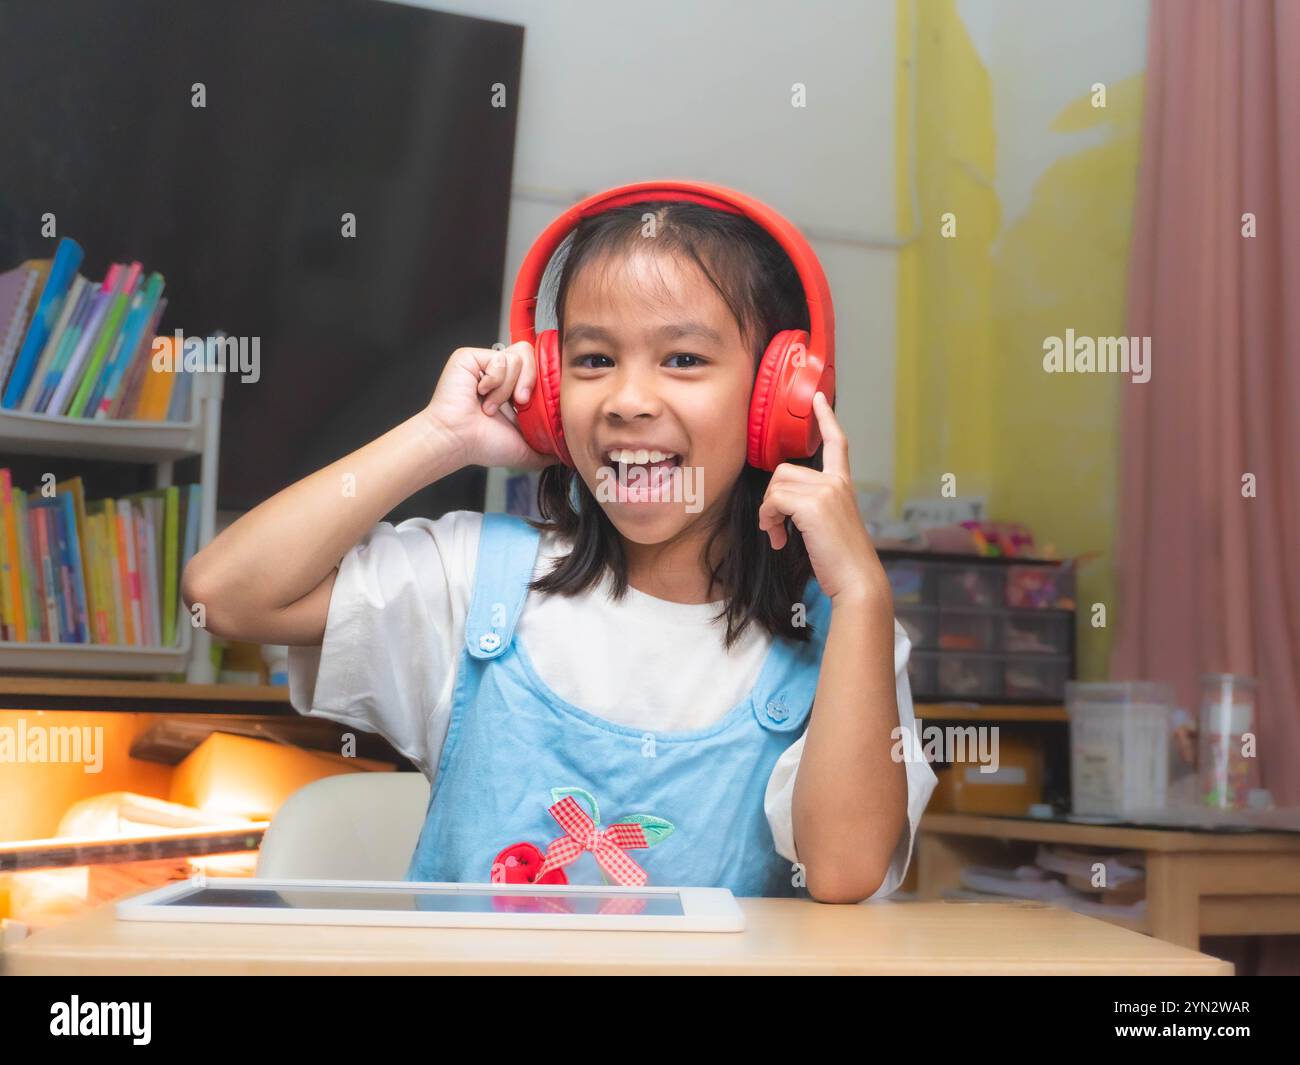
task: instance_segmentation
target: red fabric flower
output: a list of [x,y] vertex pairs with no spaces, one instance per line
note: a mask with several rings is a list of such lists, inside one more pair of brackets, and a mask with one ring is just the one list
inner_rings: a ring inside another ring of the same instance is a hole
[[534,844],[525,841],[508,846],[498,854],[492,866],[491,879],[493,883],[519,883],[568,884],[567,876],[562,868],[552,868],[536,880],[537,873],[544,863],[544,855]]

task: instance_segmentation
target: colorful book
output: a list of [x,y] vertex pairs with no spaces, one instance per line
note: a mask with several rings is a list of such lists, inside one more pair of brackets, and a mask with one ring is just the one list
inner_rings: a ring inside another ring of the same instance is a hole
[[86,597],[85,570],[81,547],[81,538],[76,501],[71,493],[61,492],[59,496],[63,509],[62,513],[70,589],[69,610],[72,616],[76,642],[90,643],[89,618]]
[[131,305],[118,339],[87,405],[87,410],[91,417],[99,418],[106,415],[117,385],[131,360],[137,356],[145,330],[149,327],[165,283],[162,275],[154,272],[132,298]]
[[128,306],[137,289],[141,274],[141,264],[137,261],[127,266],[119,287],[114,290],[114,295],[99,336],[94,344],[67,408],[67,415],[76,418],[84,417],[92,391],[98,380],[109,352],[119,337]]
[[30,512],[27,493],[19,489],[15,489],[16,510],[19,516],[20,551],[22,558],[22,579],[29,641],[38,642],[45,640],[44,618],[41,603],[37,565],[38,561],[31,535]]
[[124,606],[128,607],[129,630],[132,635],[132,644],[142,645],[148,642],[148,635],[144,625],[140,567],[135,535],[135,525],[139,519],[133,506],[128,501],[119,501],[118,511],[119,529],[119,548],[123,555],[125,577],[124,586]]
[[56,387],[41,409],[53,415],[63,415],[80,380],[81,374],[91,354],[107,331],[106,326],[109,314],[121,291],[127,271],[125,264],[115,264],[111,266],[99,291],[87,327],[67,364],[60,373]]
[[49,273],[8,382],[0,399],[0,405],[7,409],[15,409],[25,392],[38,357],[55,323],[65,297],[84,256],[83,250],[75,241],[65,237],[58,244]]
[[50,500],[42,499],[33,506],[33,517],[37,535],[43,603],[47,630],[50,642],[61,642],[67,638],[60,617],[58,583],[55,559],[57,550],[57,537],[53,527],[51,516],[54,512]]
[[87,302],[86,295],[87,287],[94,288],[80,273],[74,278],[56,322],[36,363],[36,370],[31,376],[31,383],[18,406],[27,411],[32,410],[53,365],[61,364],[60,354],[68,344],[68,331],[80,325],[86,310]]
[[[42,355],[29,387],[22,400],[21,408],[26,411],[40,411],[55,389],[59,375],[68,363],[79,344],[93,312],[99,286],[79,276],[77,280],[82,283],[77,286],[76,303],[66,327],[60,336],[47,346],[47,351]],[[71,290],[68,299],[74,298]]]
[[29,262],[19,267],[0,275],[0,386],[5,381],[21,346],[30,315],[32,300],[42,272]]
[[160,339],[155,334],[168,302],[165,297],[160,299],[148,326],[141,339],[141,344],[125,376],[118,383],[116,397],[110,397],[109,417],[131,420],[135,418],[140,389],[151,367],[154,346]]
[[73,560],[76,579],[74,586],[79,595],[78,608],[79,619],[85,642],[92,642],[89,595],[89,550],[84,488],[81,476],[75,476],[56,483],[56,496],[65,501],[65,509],[70,512],[71,533],[70,537],[76,549],[73,554]]
[[54,587],[58,607],[61,638],[64,642],[78,642],[73,594],[71,586],[69,551],[64,514],[61,501],[57,497],[48,501],[46,516],[49,527],[49,540],[53,566]]
[[181,567],[182,533],[180,526],[181,496],[186,490],[175,485],[129,495],[127,499],[143,508],[150,519],[155,554],[153,561],[158,593],[159,638],[163,646],[172,646],[176,636],[179,599],[179,575]]
[[8,530],[10,526],[12,507],[12,488],[9,468],[0,468],[0,640],[17,640],[22,638],[19,634],[21,626],[21,611],[16,609],[18,603],[15,593],[18,576],[11,561],[8,549]]
[[58,335],[51,335],[31,377],[31,383],[18,406],[24,411],[37,411],[39,400],[53,392],[58,369],[64,367],[77,344],[94,300],[96,286],[78,273],[63,305],[69,316],[56,327]]
[[129,625],[129,598],[124,577],[124,569],[119,566],[119,527],[115,500],[110,498],[103,501],[107,537],[105,546],[106,560],[112,580],[115,642],[122,645],[129,645],[133,642]]
[[155,369],[152,359],[148,360],[139,398],[133,415],[140,420],[160,421],[165,419],[172,391],[178,375],[171,367],[179,363],[181,355],[178,351],[174,357],[170,354],[177,348],[173,337],[158,337],[157,341],[168,355],[163,369]]

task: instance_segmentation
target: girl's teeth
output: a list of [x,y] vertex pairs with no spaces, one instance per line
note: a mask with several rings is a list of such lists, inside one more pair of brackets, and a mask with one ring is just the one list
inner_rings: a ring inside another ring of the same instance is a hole
[[609,458],[613,463],[632,464],[658,463],[672,458],[674,454],[652,449],[614,449],[609,454]]

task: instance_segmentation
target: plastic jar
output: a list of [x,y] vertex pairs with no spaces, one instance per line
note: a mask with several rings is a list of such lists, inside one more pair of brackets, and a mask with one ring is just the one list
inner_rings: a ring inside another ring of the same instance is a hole
[[1202,677],[1202,695],[1200,715],[1198,756],[1201,800],[1204,805],[1219,809],[1243,809],[1248,807],[1251,790],[1259,788],[1259,764],[1256,755],[1255,711],[1257,682],[1253,678],[1230,674],[1210,674]]

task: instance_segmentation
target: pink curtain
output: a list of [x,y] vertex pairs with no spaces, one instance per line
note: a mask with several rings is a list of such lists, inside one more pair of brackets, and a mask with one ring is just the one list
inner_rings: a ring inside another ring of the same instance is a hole
[[[1200,673],[1239,672],[1259,678],[1260,773],[1279,805],[1300,805],[1300,4],[1291,0],[1151,0],[1143,142],[1129,286],[1129,333],[1152,338],[1152,378],[1145,384],[1125,383],[1118,562],[1120,594],[1117,642],[1110,666],[1113,679],[1158,679],[1175,683],[1181,704],[1196,712]],[[1243,497],[1243,476],[1254,476],[1255,498]]]

